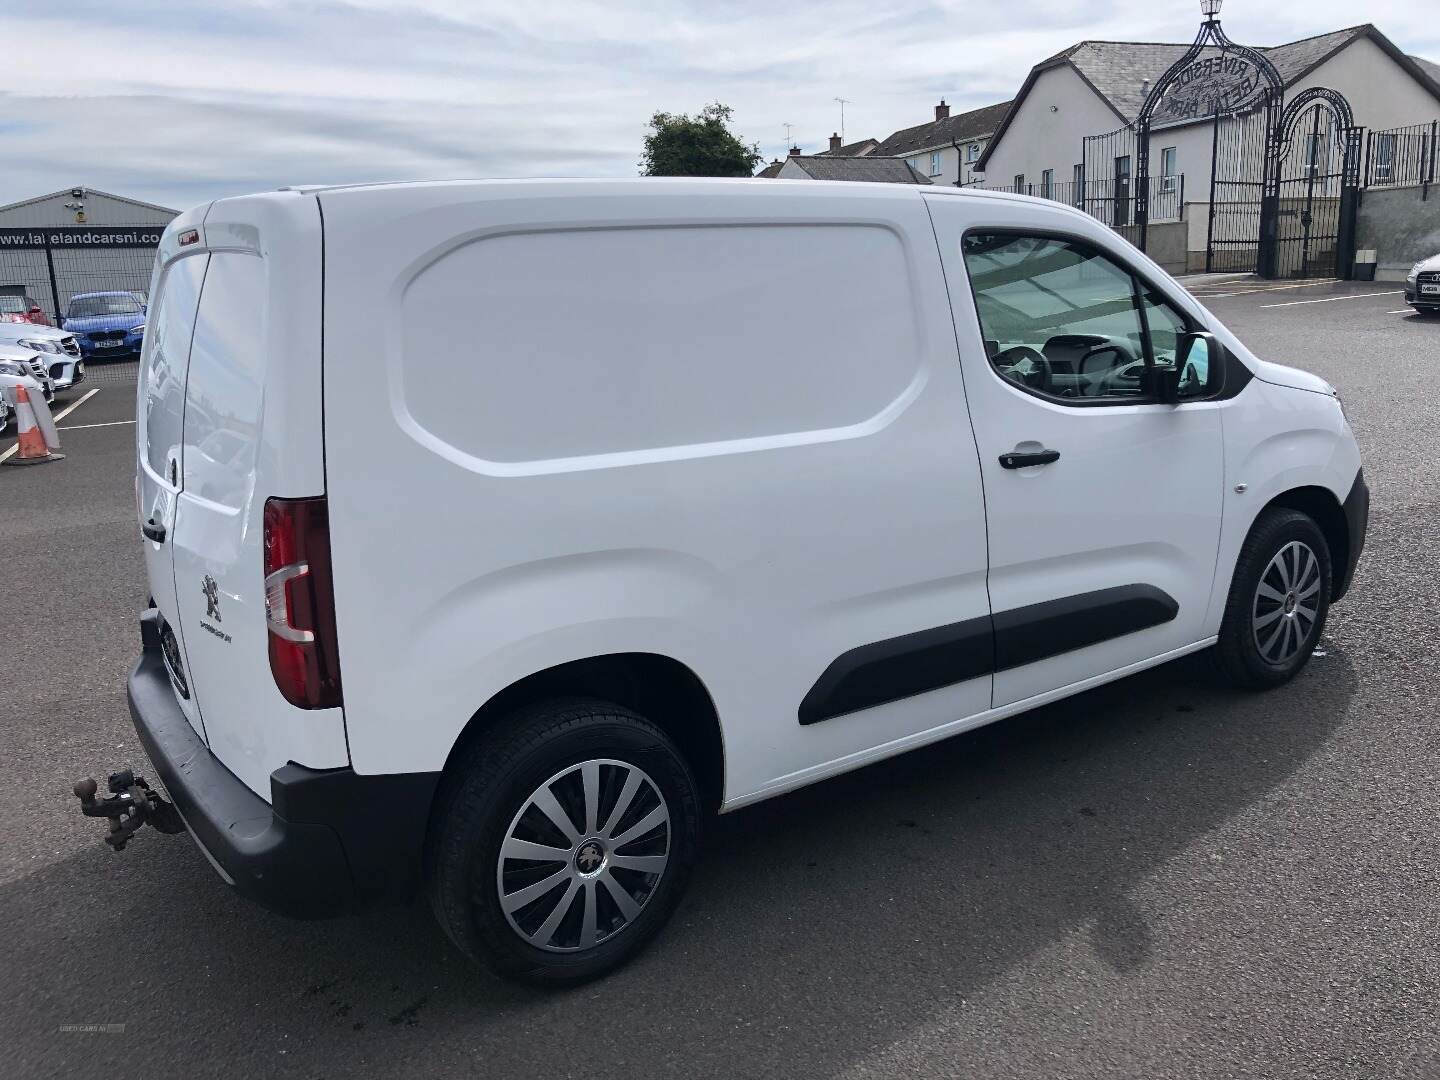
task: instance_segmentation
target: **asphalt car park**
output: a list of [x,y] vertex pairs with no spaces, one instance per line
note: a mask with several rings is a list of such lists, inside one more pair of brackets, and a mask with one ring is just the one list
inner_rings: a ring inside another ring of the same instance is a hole
[[446,1075],[1161,1077],[1296,1076],[1418,1078],[1440,1076],[1440,745],[1433,655],[1439,633],[1440,466],[1435,449],[1440,322],[1410,313],[1397,284],[1275,283],[1212,275],[1191,289],[1261,356],[1312,370],[1337,386],[1362,447],[1373,500],[1368,545],[1351,594],[1334,609],[1318,656],[1294,684],[1262,696],[1220,691],[1192,658],[717,820],[691,896],[657,944],[624,971],[575,991],[545,995],[482,977],[449,946],[422,907],[305,925],[263,912],[228,892],[188,839],[142,833],[119,855],[102,845],[100,823],[80,817],[70,784],[125,763],[147,771],[124,705],[123,678],[135,655],[144,584],[133,499],[134,365],[108,365],[55,410],[88,397],[60,421],[65,461],[0,472],[0,540],[9,554],[0,617],[4,636],[0,880],[13,999],[0,1024],[13,1075],[47,1077],[122,1059],[157,1075],[346,1075],[364,1068]]

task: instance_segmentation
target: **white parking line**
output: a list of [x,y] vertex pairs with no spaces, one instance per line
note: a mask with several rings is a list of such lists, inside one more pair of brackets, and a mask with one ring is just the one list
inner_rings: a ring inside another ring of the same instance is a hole
[[95,395],[100,392],[100,387],[94,387],[77,400],[58,413],[54,415],[53,420],[57,423],[63,419]]
[[136,423],[134,419],[83,425],[72,425],[56,428],[60,431],[87,430],[87,429],[104,428],[112,426],[128,425]]
[[[95,387],[53,417],[52,419],[57,422],[72,412],[100,391],[100,387]],[[18,451],[18,441],[0,453],[0,462],[4,462]]]
[[1273,308],[1339,301],[1371,298],[1402,294],[1404,290],[1394,290],[1385,292],[1365,293],[1345,296],[1299,301],[1293,301],[1279,304],[1261,305],[1262,308]]
[[1335,283],[1340,279],[1318,279],[1301,283],[1248,288],[1225,293],[1205,294],[1194,294],[1201,299],[1212,299],[1239,296],[1309,287]]

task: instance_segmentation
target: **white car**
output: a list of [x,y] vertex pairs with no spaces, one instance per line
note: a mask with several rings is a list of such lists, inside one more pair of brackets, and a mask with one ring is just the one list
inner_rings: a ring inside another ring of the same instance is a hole
[[54,390],[65,390],[79,384],[86,376],[79,343],[73,334],[53,327],[28,323],[0,320],[0,346],[23,349],[43,355],[47,377]]
[[1276,688],[1300,673],[1350,582],[1365,538],[1369,502],[1358,450],[1335,390],[1317,376],[1260,359],[1155,264],[1091,217],[1052,201],[989,192],[852,183],[633,180],[429,183],[290,190],[216,202],[175,218],[160,243],[138,393],[138,506],[153,607],[141,617],[142,655],[127,684],[136,730],[164,786],[223,880],[274,910],[314,916],[425,891],[445,931],[468,954],[507,976],[553,985],[594,977],[637,953],[673,912],[698,856],[703,820],[1203,649],[1237,685]]
[[54,401],[57,388],[50,374],[50,356],[25,348],[0,344],[0,374],[16,376],[28,376],[40,385],[46,402]]

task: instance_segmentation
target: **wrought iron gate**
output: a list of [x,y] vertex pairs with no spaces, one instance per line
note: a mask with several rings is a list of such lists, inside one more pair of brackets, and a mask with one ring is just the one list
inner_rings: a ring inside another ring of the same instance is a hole
[[1292,278],[1345,276],[1354,259],[1354,220],[1357,207],[1363,131],[1353,125],[1349,105],[1341,95],[1325,88],[1314,88],[1299,95],[1286,109],[1281,122],[1281,151],[1273,205],[1274,224],[1269,239],[1274,251],[1266,251],[1261,270],[1267,277]]
[[1212,178],[1207,227],[1206,272],[1254,272],[1258,266],[1262,218],[1261,209],[1264,196],[1268,119],[1264,109],[1236,116],[1217,116],[1212,119]]

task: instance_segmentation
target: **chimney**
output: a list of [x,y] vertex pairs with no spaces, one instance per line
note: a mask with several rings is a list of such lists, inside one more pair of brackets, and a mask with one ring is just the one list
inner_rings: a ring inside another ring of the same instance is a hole
[[793,157],[801,156],[801,149],[796,145],[792,145],[789,149],[788,156]]
[[950,114],[950,108],[943,99],[935,107],[935,120],[938,121],[948,119]]
[[840,150],[842,146],[842,140],[838,133],[832,133],[829,140],[829,152],[834,153]]

